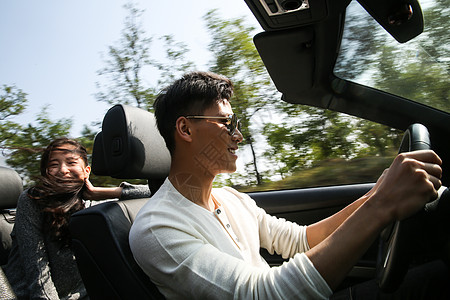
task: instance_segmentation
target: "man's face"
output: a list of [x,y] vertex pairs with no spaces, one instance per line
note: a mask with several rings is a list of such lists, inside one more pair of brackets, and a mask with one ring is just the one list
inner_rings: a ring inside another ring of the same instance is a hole
[[[231,173],[236,171],[236,165],[238,144],[244,139],[240,131],[236,129],[233,135],[231,135],[226,125],[226,120],[213,119],[191,120],[193,132],[192,133],[197,150],[194,158],[197,164],[203,169],[205,173],[215,176],[221,173]],[[233,113],[231,106],[228,100],[224,99],[217,104],[205,110],[202,116],[208,116],[227,117]]]

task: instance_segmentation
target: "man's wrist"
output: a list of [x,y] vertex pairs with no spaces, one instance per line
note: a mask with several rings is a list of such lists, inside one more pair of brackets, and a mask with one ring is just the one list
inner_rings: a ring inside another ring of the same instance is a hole
[[375,193],[367,197],[367,198],[362,206],[363,208],[368,210],[368,217],[373,219],[374,222],[378,223],[382,229],[395,220],[395,214],[389,206],[383,205],[382,197],[379,193],[375,192]]

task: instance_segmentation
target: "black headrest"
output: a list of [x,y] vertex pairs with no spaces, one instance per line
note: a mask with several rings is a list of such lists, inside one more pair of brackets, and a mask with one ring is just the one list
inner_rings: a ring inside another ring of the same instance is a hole
[[160,179],[165,178],[168,174],[170,166],[170,155],[165,143],[158,130],[156,124],[156,120],[153,114],[145,110],[131,106],[125,105],[116,105],[108,110],[103,120],[102,127],[102,131],[95,137],[92,161],[92,170],[95,175],[107,175],[115,178],[126,179]]
[[6,209],[15,208],[17,204],[18,197],[19,197],[23,190],[23,183],[21,178],[18,173],[14,170],[9,168],[4,167],[0,167],[0,209]]
[[103,134],[100,130],[100,132],[98,132],[94,139],[94,143],[92,153],[92,161],[91,165],[93,173],[100,176],[105,176],[109,175],[108,169],[105,160],[106,159],[104,154],[103,143]]

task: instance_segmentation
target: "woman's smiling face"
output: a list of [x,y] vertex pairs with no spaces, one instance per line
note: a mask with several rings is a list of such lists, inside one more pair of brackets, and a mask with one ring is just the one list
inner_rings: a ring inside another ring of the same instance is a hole
[[49,175],[66,179],[84,180],[89,177],[90,171],[90,167],[86,165],[82,157],[78,154],[74,145],[68,144],[64,144],[52,149],[50,154],[47,166],[47,173]]

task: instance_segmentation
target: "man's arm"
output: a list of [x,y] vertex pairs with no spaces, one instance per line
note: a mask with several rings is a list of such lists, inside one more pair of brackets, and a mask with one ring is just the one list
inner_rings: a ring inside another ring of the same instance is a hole
[[386,225],[395,220],[401,220],[419,210],[431,199],[437,195],[437,190],[441,184],[440,179],[442,171],[440,167],[441,159],[432,151],[417,151],[399,155],[370,192],[333,216],[309,227],[307,231],[308,239],[312,248],[306,254],[331,288],[336,288],[351,268],[371,244]]
[[333,215],[316,223],[312,224],[307,227],[307,237],[310,248],[312,248],[318,244],[330,235],[355,211],[377,190],[383,180],[388,169],[386,169],[379,178],[376,183],[374,187],[364,195],[341,210]]
[[310,249],[316,246],[334,232],[346,219],[366,201],[368,197],[365,194],[364,196],[355,201],[340,211],[333,215],[316,223],[312,224],[307,227],[307,238]]

